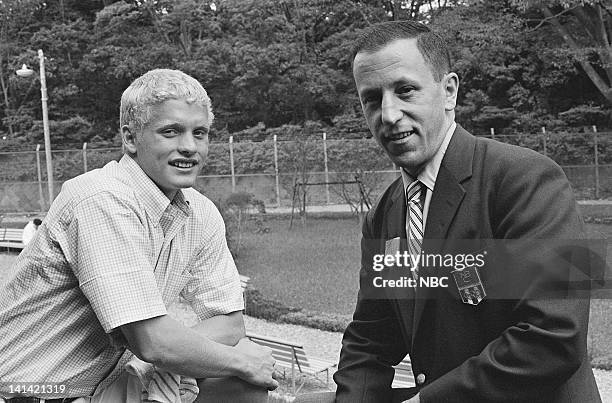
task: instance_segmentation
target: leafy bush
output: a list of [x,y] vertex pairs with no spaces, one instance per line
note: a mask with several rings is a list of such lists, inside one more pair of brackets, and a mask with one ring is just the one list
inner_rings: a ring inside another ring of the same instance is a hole
[[[64,120],[49,120],[49,130],[54,139],[58,138],[62,138],[62,149],[70,148],[71,144],[79,146],[85,141],[92,137],[91,129],[93,124],[81,116],[77,115]],[[44,143],[43,121],[35,121],[26,137],[31,144]]]
[[566,111],[559,113],[559,118],[566,122],[569,127],[580,127],[596,125],[597,126],[608,126],[610,122],[611,116],[609,110],[604,110],[601,106],[587,105],[583,104],[569,109]]
[[250,316],[268,320],[278,322],[286,315],[293,312],[298,312],[299,308],[290,307],[285,305],[280,302],[264,297],[259,291],[249,286],[245,291],[246,307],[245,313]]
[[335,314],[315,312],[305,310],[301,310],[297,312],[290,312],[280,317],[280,322],[294,324],[327,331],[338,332],[343,332],[350,322],[350,317]]
[[336,314],[314,312],[284,305],[280,302],[265,297],[257,290],[249,286],[245,291],[246,305],[245,313],[250,316],[276,322],[294,324],[327,331],[340,332],[344,331],[350,321],[350,317]]

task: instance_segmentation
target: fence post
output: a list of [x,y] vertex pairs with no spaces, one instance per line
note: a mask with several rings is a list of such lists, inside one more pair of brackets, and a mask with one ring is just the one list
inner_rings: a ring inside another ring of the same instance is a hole
[[490,130],[491,138],[494,139],[495,139],[495,133],[494,128],[491,127]]
[[45,207],[44,197],[43,195],[42,176],[40,158],[40,144],[37,144],[36,149],[37,174],[38,178],[39,198],[40,211],[44,211]]
[[326,182],[325,186],[326,194],[326,204],[330,204],[330,195],[329,186],[328,182],[329,182],[328,160],[327,154],[326,137],[326,132],[323,132],[323,142],[324,162],[325,182]]
[[543,125],[541,129],[542,130],[543,138],[543,155],[547,156],[547,140],[546,129]]
[[595,198],[599,200],[599,189],[600,185],[599,174],[598,148],[598,138],[597,129],[595,125],[593,125],[592,128],[593,132],[594,154],[595,176]]
[[88,170],[87,161],[87,142],[84,142],[83,145],[82,149],[83,161],[83,166],[84,172],[85,174]]
[[232,192],[235,192],[236,188],[235,171],[234,165],[233,144],[233,136],[230,136],[229,141],[230,161],[231,174],[232,188]]
[[277,207],[280,207],[280,196],[279,175],[278,158],[277,139],[277,135],[273,136],[274,153],[274,157],[275,179],[275,187],[276,197]]

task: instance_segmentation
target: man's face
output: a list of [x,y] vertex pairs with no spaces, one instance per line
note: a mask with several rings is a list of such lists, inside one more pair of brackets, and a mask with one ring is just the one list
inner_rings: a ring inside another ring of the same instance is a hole
[[131,133],[126,125],[122,129],[125,146],[130,153],[135,154],[134,159],[148,176],[152,179],[167,197],[172,200],[178,189],[192,187],[196,180],[197,176],[206,160],[208,149],[209,116],[205,108],[194,103],[190,104],[182,100],[168,100],[151,108],[151,120],[137,133]]
[[356,55],[353,68],[354,78],[364,114],[370,131],[395,164],[402,167],[415,176],[435,154],[440,146],[449,127],[454,119],[454,113],[458,84],[457,76],[453,73],[446,74],[439,83],[435,81],[430,65],[426,62],[417,47],[416,39],[401,39],[390,43],[381,49],[371,53],[361,52]]

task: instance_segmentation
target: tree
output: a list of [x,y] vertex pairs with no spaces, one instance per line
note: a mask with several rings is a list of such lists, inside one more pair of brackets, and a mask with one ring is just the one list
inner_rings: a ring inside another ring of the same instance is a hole
[[612,104],[612,6],[609,1],[599,0],[515,0],[516,3],[526,9],[538,8],[544,18],[534,28],[539,28],[545,23],[550,23],[561,37],[571,51],[574,58],[609,104]]
[[577,66],[564,48],[560,48],[558,42],[550,27],[535,29],[530,21],[533,14],[507,2],[492,2],[470,1],[437,14],[430,25],[444,35],[451,44],[453,67],[460,77],[460,94],[457,108],[458,120],[476,133],[486,134],[492,126],[499,133],[505,129],[532,132],[540,130],[541,126],[557,127],[564,124],[555,117],[561,112],[580,105],[598,101],[599,95],[586,76]]
[[[424,21],[446,35],[451,42],[462,84],[458,109],[462,121],[479,133],[489,128],[529,130],[556,119],[559,112],[589,110],[605,116],[607,109],[598,109],[610,87],[610,6],[602,1],[516,0],[489,2],[478,0],[67,0],[0,0],[0,133],[8,138],[1,145],[38,142],[41,113],[37,79],[21,80],[13,73],[22,63],[37,64],[36,49],[45,50],[50,119],[54,147],[81,147],[74,142],[94,140],[107,145],[117,141],[119,101],[123,90],[139,75],[153,68],[177,68],[199,79],[212,97],[216,120],[210,135],[213,141],[262,123],[265,128],[298,127],[304,133],[306,122],[314,121],[328,132],[353,138],[365,130],[351,73],[350,48],[363,29],[377,22],[401,19]],[[560,25],[580,49],[569,46],[557,35]],[[567,115],[558,115],[569,123],[580,121]],[[554,14],[552,19],[544,17],[545,8]],[[588,20],[586,29],[577,23]]]
[[19,47],[27,34],[28,27],[35,21],[34,14],[35,10],[42,6],[39,1],[17,0],[0,0],[0,88],[2,92],[2,102],[4,107],[2,113],[0,113],[0,120],[5,124],[9,131],[11,138],[14,134],[14,124],[19,107],[18,102],[11,93],[11,82],[10,77],[14,76],[15,66],[14,59],[17,54],[24,50]]

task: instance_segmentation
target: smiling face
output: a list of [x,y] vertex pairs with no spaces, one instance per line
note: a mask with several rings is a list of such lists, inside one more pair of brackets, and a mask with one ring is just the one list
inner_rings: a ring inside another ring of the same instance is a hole
[[395,164],[406,169],[410,173],[415,176],[436,153],[453,121],[458,87],[458,79],[455,73],[447,73],[439,82],[435,81],[431,67],[424,59],[417,47],[417,39],[400,39],[389,43],[382,48],[372,52],[361,52],[356,55],[353,66],[353,74],[364,114],[370,131]]
[[210,125],[208,113],[206,108],[196,103],[188,103],[183,100],[170,99],[151,107],[151,119],[142,129],[135,133],[126,125],[122,127],[122,135],[125,148],[143,170],[156,184],[169,199],[173,199],[178,189],[192,187],[206,159],[208,151],[208,134]]

